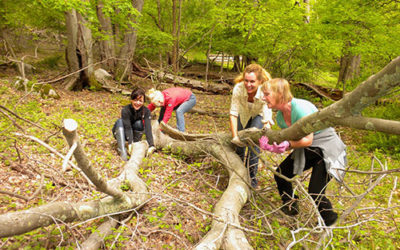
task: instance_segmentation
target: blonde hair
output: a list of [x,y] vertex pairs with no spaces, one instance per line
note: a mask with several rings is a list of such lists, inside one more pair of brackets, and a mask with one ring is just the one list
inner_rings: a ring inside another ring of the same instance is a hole
[[164,97],[161,91],[157,90],[153,88],[147,92],[148,99],[149,98],[151,103],[155,104],[157,106],[162,106],[162,104],[164,101]]
[[272,79],[271,75],[262,67],[258,64],[249,64],[245,69],[242,74],[241,74],[235,78],[235,83],[238,83],[243,81],[246,73],[255,73],[257,80],[261,81],[261,83],[265,83],[264,82],[269,80]]
[[276,93],[276,100],[274,100],[278,103],[286,103],[292,100],[293,96],[290,90],[290,86],[288,81],[286,79],[280,78],[275,78],[266,82],[261,86],[261,90],[264,91],[270,91]]

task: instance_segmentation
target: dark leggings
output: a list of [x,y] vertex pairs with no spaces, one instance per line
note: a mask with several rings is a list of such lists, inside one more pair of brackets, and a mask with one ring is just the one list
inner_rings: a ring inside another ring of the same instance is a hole
[[[322,215],[324,211],[328,212],[332,210],[332,206],[330,201],[326,198],[325,193],[326,187],[331,178],[327,172],[325,167],[325,163],[322,156],[322,152],[320,148],[313,147],[309,147],[304,149],[306,161],[305,164],[305,170],[313,168],[309,184],[308,191],[311,196],[315,202],[318,206],[318,208]],[[293,194],[292,183],[285,180],[275,175],[274,177],[278,186],[278,190],[283,202],[285,203],[292,199]],[[294,162],[292,158],[292,153],[281,163],[277,169],[277,173],[278,172],[285,176],[292,179],[295,175],[293,174]]]

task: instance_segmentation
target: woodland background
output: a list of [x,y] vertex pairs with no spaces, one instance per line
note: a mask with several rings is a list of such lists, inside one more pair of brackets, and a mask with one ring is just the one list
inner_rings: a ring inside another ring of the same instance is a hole
[[[53,0],[1,0],[0,5],[0,159],[0,215],[58,201],[77,202],[97,199],[105,195],[90,186],[77,170],[62,172],[63,160],[55,152],[66,155],[69,148],[61,132],[62,120],[73,117],[78,123],[78,132],[91,163],[106,180],[118,176],[125,163],[118,158],[111,129],[123,105],[130,103],[127,94],[133,85],[163,89],[175,85],[189,87],[188,82],[196,85],[194,92],[198,99],[197,107],[205,112],[185,114],[187,131],[196,135],[229,131],[228,115],[232,81],[247,64],[257,62],[266,68],[273,77],[283,77],[291,81],[295,97],[308,99],[321,108],[329,106],[383,68],[400,54],[400,2],[395,0],[351,0],[347,1],[331,0],[278,1],[188,0],[73,0],[69,1]],[[329,233],[317,229],[317,218],[311,215],[308,202],[304,201],[300,205],[305,208],[300,217],[291,218],[277,212],[280,202],[271,170],[261,165],[258,173],[261,190],[255,190],[240,214],[240,223],[252,248],[312,248],[326,246],[333,248],[400,248],[398,171],[400,159],[399,136],[340,127],[335,128],[347,145],[350,171],[346,174],[345,184],[356,193],[350,193],[345,186],[333,181],[329,184],[328,193],[340,215],[354,205],[354,210]],[[152,197],[103,241],[103,248],[149,249],[160,248],[184,249],[194,247],[210,229],[213,209],[228,183],[228,172],[211,156],[198,158],[171,152],[165,148],[144,159],[138,174],[149,188]],[[20,235],[1,238],[0,248],[61,248],[78,247],[108,216],[79,222],[59,223]],[[363,111],[363,115],[396,121],[400,121],[399,87]],[[277,166],[284,156],[264,154],[270,166]],[[101,78],[96,73],[100,67],[111,75]],[[32,139],[32,135],[49,145],[53,151]],[[49,88],[58,94],[49,98]],[[306,186],[308,173],[301,177]],[[174,116],[169,124],[175,126]],[[304,83],[315,88],[304,88]],[[323,87],[323,92],[314,92]]]

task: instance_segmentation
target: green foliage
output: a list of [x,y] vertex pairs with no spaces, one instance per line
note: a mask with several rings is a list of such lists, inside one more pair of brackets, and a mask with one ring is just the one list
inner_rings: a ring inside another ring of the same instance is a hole
[[123,191],[129,191],[130,190],[130,186],[128,181],[126,180],[120,185],[120,189]]
[[[2,13],[1,17],[3,23],[10,27],[18,28],[23,27],[33,27],[41,29],[63,30],[64,26],[63,22],[64,16],[63,12],[57,11],[49,11],[42,3],[46,1],[36,1],[22,0],[18,1],[8,0],[2,0],[0,7]],[[37,34],[31,33],[35,36]]]
[[58,54],[59,55],[52,55],[45,58],[35,63],[36,67],[39,67],[43,69],[54,69],[58,68],[59,65],[61,60],[63,59],[63,56]]

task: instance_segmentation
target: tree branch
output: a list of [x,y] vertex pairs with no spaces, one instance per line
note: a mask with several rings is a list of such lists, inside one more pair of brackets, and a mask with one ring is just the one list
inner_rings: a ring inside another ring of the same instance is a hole
[[79,167],[91,181],[96,187],[99,191],[114,197],[117,198],[122,198],[124,195],[122,191],[116,189],[109,186],[105,180],[101,176],[92,166],[85,153],[79,141],[76,131],[78,125],[75,120],[69,119],[65,119],[64,124],[63,133],[70,147],[72,147],[75,142],[77,147],[73,154],[77,162]]

